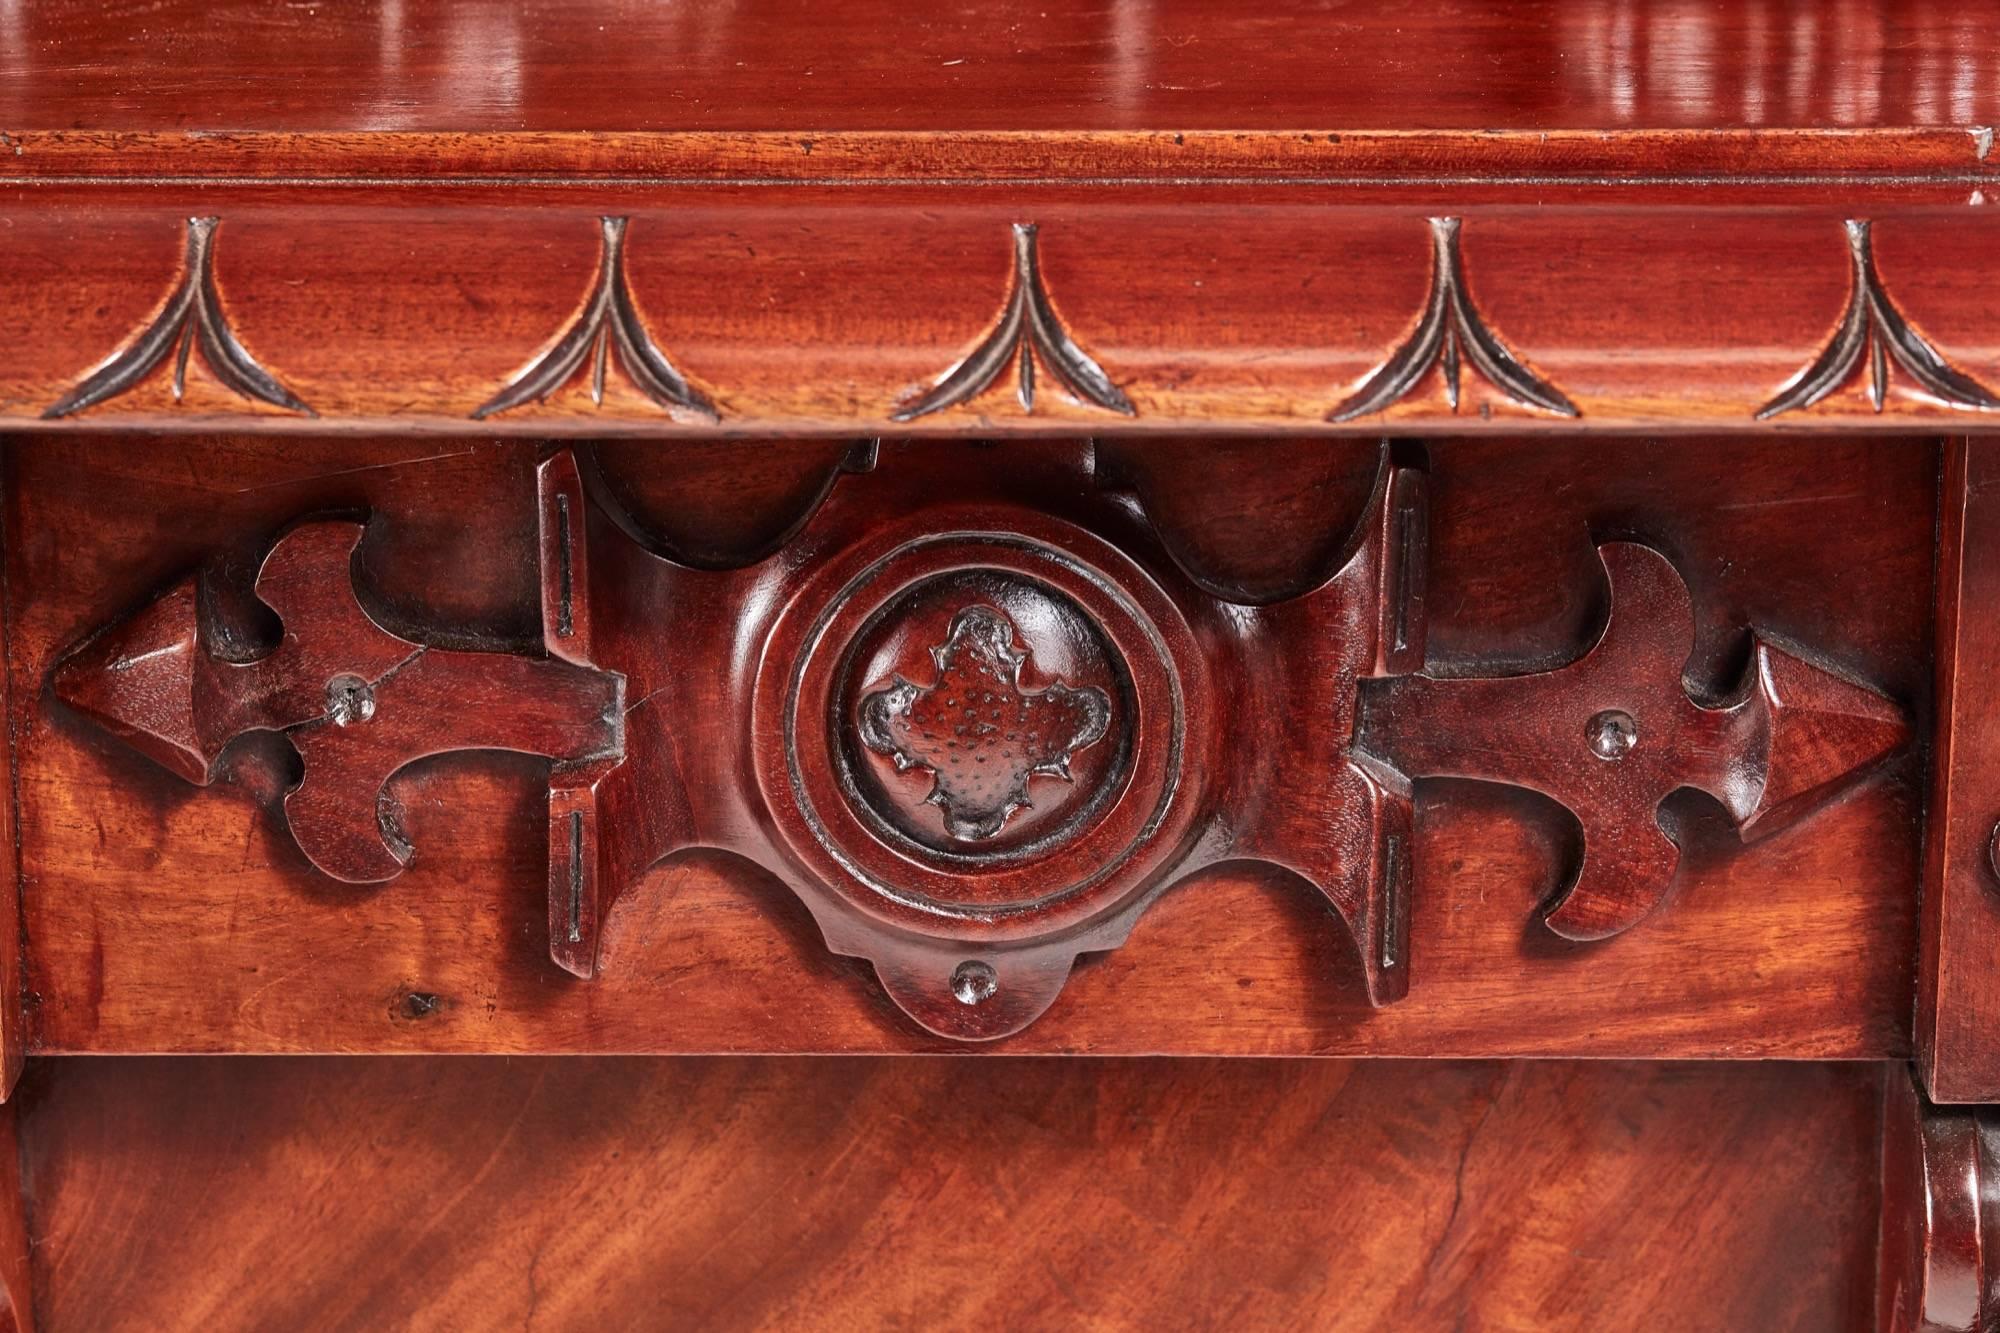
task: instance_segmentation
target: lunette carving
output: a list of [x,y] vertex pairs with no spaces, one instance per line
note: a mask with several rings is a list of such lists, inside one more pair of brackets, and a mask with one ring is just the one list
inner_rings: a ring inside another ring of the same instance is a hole
[[993,837],[1015,811],[1031,806],[1029,781],[1038,775],[1072,782],[1071,757],[1102,740],[1109,725],[1110,704],[1105,692],[1097,687],[1074,688],[1059,680],[1041,690],[1024,689],[1020,677],[1029,655],[1015,643],[1015,627],[1001,610],[973,605],[955,616],[947,640],[930,651],[938,673],[935,683],[924,687],[903,678],[862,698],[859,716],[860,737],[871,750],[890,756],[899,771],[921,766],[935,776],[927,802],[938,807],[952,836],[970,841]]
[[712,422],[720,415],[709,399],[687,382],[649,335],[635,303],[625,266],[624,245],[629,219],[621,216],[600,217],[601,238],[598,272],[581,311],[558,335],[553,345],[506,386],[472,413],[473,419],[483,419],[544,398],[570,381],[588,357],[590,361],[590,388],[593,404],[602,405],[607,364],[614,349],[618,365],[644,394],[663,407],[683,409]]
[[1040,272],[1037,225],[1015,223],[1012,228],[1013,259],[1009,289],[998,324],[976,348],[927,390],[890,413],[893,420],[906,422],[972,400],[989,388],[1010,360],[1018,362],[1017,396],[1025,412],[1034,412],[1036,391],[1035,362],[1037,356],[1064,386],[1084,402],[1130,417],[1137,413],[1129,399],[1073,340],[1055,311]]
[[221,221],[216,216],[187,218],[182,272],[159,314],[123,349],[73,387],[43,413],[44,419],[56,419],[78,412],[133,389],[173,351],[172,394],[177,403],[183,398],[187,365],[195,345],[216,379],[237,394],[311,417],[318,415],[259,365],[232,333],[220,299],[214,271],[215,236]]
[[1911,325],[1886,290],[1876,266],[1872,245],[1872,224],[1866,220],[1848,220],[1844,226],[1852,267],[1850,296],[1836,331],[1818,357],[1755,414],[1761,420],[1815,405],[1853,378],[1866,355],[1869,367],[1869,399],[1876,414],[1885,410],[1889,362],[1891,358],[1930,393],[1951,407],[1976,410],[2000,410],[2000,397],[1954,367]]
[[1424,311],[1411,335],[1355,392],[1327,415],[1330,422],[1346,422],[1381,411],[1408,395],[1434,364],[1441,365],[1447,402],[1455,413],[1460,399],[1460,348],[1480,373],[1507,396],[1523,404],[1566,417],[1579,417],[1579,409],[1550,383],[1533,373],[1514,355],[1485,322],[1472,299],[1464,272],[1460,240],[1461,218],[1439,217],[1428,219],[1432,237],[1432,274]]
[[1602,939],[1634,926],[1661,902],[1678,863],[1680,849],[1656,820],[1660,801],[1683,786],[1707,792],[1723,805],[1747,841],[1797,823],[1847,783],[1908,743],[1911,725],[1903,711],[1886,699],[1754,634],[1749,674],[1731,698],[1714,705],[1689,698],[1681,674],[1694,645],[1694,610],[1686,585],[1666,557],[1646,545],[1617,541],[1597,548],[1611,591],[1609,618],[1593,647],[1566,666],[1529,675],[1480,678],[1413,676],[1365,684],[1361,745],[1406,774],[1478,778],[1532,789],[1556,799],[1578,819],[1585,839],[1581,865],[1544,915],[1550,930],[1576,941]]

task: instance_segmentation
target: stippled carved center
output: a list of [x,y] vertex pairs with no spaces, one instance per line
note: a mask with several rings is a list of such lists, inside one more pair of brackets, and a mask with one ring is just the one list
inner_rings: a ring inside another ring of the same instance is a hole
[[935,778],[926,802],[937,807],[952,838],[977,842],[997,835],[1014,812],[1032,806],[1031,781],[1039,776],[1071,783],[1072,757],[1105,738],[1112,706],[1105,690],[1058,681],[1037,690],[1024,687],[1021,676],[1030,655],[1016,641],[1016,628],[1004,613],[990,606],[972,606],[955,615],[946,641],[931,650],[937,677],[929,686],[902,679],[862,697],[857,715],[861,739],[872,751],[889,757],[899,771],[927,769]]

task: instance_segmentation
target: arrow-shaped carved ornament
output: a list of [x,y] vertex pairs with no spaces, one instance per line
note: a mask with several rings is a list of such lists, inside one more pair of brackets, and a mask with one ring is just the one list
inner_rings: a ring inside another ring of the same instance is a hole
[[1682,681],[1696,630],[1688,588],[1666,557],[1643,544],[1611,543],[1597,548],[1610,582],[1611,615],[1594,647],[1576,661],[1550,672],[1498,678],[1448,678],[1420,675],[1363,683],[1362,746],[1408,774],[1486,779],[1543,792],[1571,810],[1583,828],[1584,852],[1574,880],[1545,915],[1551,930],[1578,941],[1605,938],[1635,925],[1662,901],[1678,863],[1679,850],[1655,817],[1662,799],[1682,787],[1702,790],[1721,802],[1747,840],[1768,835],[1803,817],[1853,777],[1907,744],[1909,721],[1892,702],[1756,636],[1747,678],[1730,699],[1711,707],[1691,699]]
[[185,579],[131,619],[86,643],[59,666],[53,684],[60,699],[186,780],[206,786],[225,746],[248,731],[283,733],[303,759],[304,776],[284,801],[287,820],[300,849],[326,874],[349,883],[376,883],[398,876],[414,853],[380,794],[399,769],[430,755],[463,750],[505,750],[549,756],[562,769],[616,763],[622,756],[622,677],[556,658],[431,648],[390,633],[365,612],[354,591],[350,563],[364,528],[354,522],[330,521],[298,526],[273,545],[258,575],[256,593],[283,621],[283,637],[270,653],[249,662],[226,661],[212,650],[195,578]]

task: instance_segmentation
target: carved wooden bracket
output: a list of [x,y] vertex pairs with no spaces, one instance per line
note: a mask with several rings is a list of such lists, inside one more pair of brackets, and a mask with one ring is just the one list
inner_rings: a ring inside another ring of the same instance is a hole
[[696,569],[664,555],[567,450],[538,469],[542,656],[429,649],[381,628],[356,600],[349,563],[363,529],[352,523],[310,522],[277,541],[256,586],[286,628],[278,648],[253,662],[222,661],[212,649],[192,580],[63,661],[53,682],[60,697],[186,779],[207,782],[226,743],[248,729],[280,730],[301,752],[306,775],[285,806],[301,848],[326,872],[354,882],[391,878],[412,856],[381,793],[398,767],[439,751],[496,747],[550,756],[548,912],[552,958],[579,977],[595,974],[601,929],[619,895],[662,859],[689,847],[726,848],[763,864],[793,888],[836,952],[869,959],[894,1001],[931,1032],[975,1041],[1015,1033],[1053,1004],[1079,954],[1118,947],[1157,895],[1204,867],[1238,859],[1275,863],[1317,886],[1355,938],[1370,1000],[1393,1001],[1411,984],[1412,774],[1481,775],[1551,793],[1582,820],[1589,855],[1550,925],[1580,939],[1612,934],[1642,916],[1665,889],[1677,852],[1652,818],[1659,800],[1681,785],[1714,792],[1748,833],[1794,819],[1841,779],[1904,742],[1908,724],[1887,702],[1760,640],[1743,695],[1713,709],[1688,699],[1680,677],[1694,628],[1687,590],[1662,555],[1634,544],[1603,547],[1616,610],[1597,647],[1571,666],[1534,676],[1481,680],[1424,677],[1426,477],[1385,449],[1373,496],[1335,571],[1303,596],[1247,607],[1203,590],[1140,518],[1134,496],[1089,487],[1012,485],[1002,468],[968,479],[961,450],[908,446],[891,469],[836,485],[786,547],[742,569]]
[[1569,808],[1582,825],[1585,850],[1574,879],[1544,917],[1551,930],[1574,940],[1602,939],[1632,926],[1656,907],[1669,886],[1680,852],[1655,818],[1661,800],[1684,786],[1708,792],[1724,805],[1747,840],[1795,823],[1848,779],[1901,748],[1911,736],[1908,720],[1894,704],[1756,636],[1748,676],[1731,699],[1711,707],[1690,699],[1681,676],[1694,642],[1694,610],[1685,584],[1664,555],[1642,544],[1612,543],[1597,548],[1611,586],[1611,615],[1594,647],[1566,667],[1530,675],[1479,680],[1417,675],[1365,688],[1361,744],[1408,774],[1481,778],[1540,790]]

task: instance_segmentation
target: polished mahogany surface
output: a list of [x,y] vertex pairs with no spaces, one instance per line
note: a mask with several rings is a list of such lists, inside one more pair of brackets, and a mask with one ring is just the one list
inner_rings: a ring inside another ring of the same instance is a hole
[[[0,425],[29,432],[94,428],[718,437],[1224,432],[1273,435],[1552,431],[1601,447],[1603,431],[1993,431],[2000,424],[2000,321],[1981,278],[2000,249],[2000,209],[1970,202],[1971,187],[1733,187],[1727,192],[1593,192],[1592,187],[1466,189],[1309,186],[832,186],[301,187],[183,184],[0,187],[0,287],[10,303],[0,330]],[[976,392],[929,397],[947,376],[1006,327],[1017,259],[1014,227],[1032,225],[1042,283],[1061,329],[1100,368],[1117,396],[1071,393],[1044,363],[1031,407],[1023,404],[1012,357]],[[1403,349],[1421,347],[1437,264],[1439,210],[1457,220],[1461,300],[1541,388],[1464,363],[1453,395],[1437,341],[1412,375],[1377,381]],[[693,393],[679,396],[610,356],[599,381],[588,358],[550,379],[538,377],[566,334],[588,324],[607,257],[606,217],[623,226],[616,253],[636,326]],[[178,364],[171,335],[201,310],[175,299],[205,275],[224,328],[272,385],[221,369],[204,346]],[[1912,373],[1914,344],[1876,319],[1805,395],[1791,392],[1834,342],[1855,302],[1897,312],[1895,329],[1919,331],[1954,381]],[[1858,279],[1853,221],[1865,222],[1870,267]],[[1880,411],[1868,351],[1882,348]]]
[[[1991,170],[1989,127],[2000,121],[2000,36],[1980,7],[1935,0],[1870,0],[1833,6],[1790,0],[1738,5],[1679,0],[1438,4],[1414,0],[1240,6],[1230,0],[1099,0],[1067,7],[1027,0],[949,7],[773,0],[727,5],[662,5],[640,0],[465,1],[284,6],[178,0],[139,7],[67,0],[0,7],[0,175],[238,172],[259,175],[475,172],[834,175],[1086,175],[1433,173],[1506,159],[1538,172],[1610,169],[1654,175],[1701,167],[1814,175],[1855,169],[1900,175]],[[1600,131],[1651,132],[1608,146],[1592,138]]]
[[1789,0],[1724,5],[1702,0],[1529,0],[1443,5],[1422,0],[1287,0],[1249,7],[1224,0],[1093,0],[1061,6],[1030,0],[939,7],[861,0],[833,8],[808,0],[666,5],[639,0],[491,0],[272,7],[246,0],[108,6],[100,0],[55,0],[0,9],[0,121],[11,130],[141,131],[706,130],[816,129],[829,131],[1731,128],[1769,126],[1848,128],[1970,127],[2000,119],[2000,31],[1978,7],[1941,0],[1869,0],[1832,6]]
[[[777,879],[737,857],[689,851],[637,876],[606,914],[596,978],[584,982],[551,963],[546,761],[494,754],[445,755],[407,768],[388,785],[416,859],[391,883],[342,884],[309,861],[283,816],[296,762],[281,739],[246,737],[209,788],[194,788],[63,703],[50,679],[61,656],[192,572],[202,572],[233,622],[276,632],[250,600],[250,578],[274,536],[306,514],[372,515],[354,567],[368,607],[408,638],[517,651],[540,636],[534,445],[510,441],[305,439],[286,446],[230,437],[35,436],[7,452],[15,708],[32,1051],[909,1051],[943,1046],[888,1003],[867,964],[831,955],[816,923]],[[1616,939],[1582,944],[1551,933],[1538,916],[1581,852],[1573,815],[1519,788],[1445,780],[1418,783],[1408,998],[1373,1008],[1352,937],[1298,879],[1239,861],[1217,865],[1154,903],[1123,948],[1082,961],[1056,1005],[1003,1048],[1053,1052],[1703,1056],[1890,1059],[1909,1055],[1924,750],[1913,745],[1785,833],[1748,844],[1709,797],[1670,801],[1685,853],[1666,902]],[[1751,627],[1876,690],[1927,729],[1938,451],[1925,441],[1817,438],[1637,440],[1583,447],[1524,438],[1430,442],[1429,669],[1482,676],[1564,663],[1591,645],[1609,596],[1593,537],[1645,538],[1674,557],[1696,612],[1688,684],[1712,700],[1743,679]],[[1167,545],[1206,586],[1251,603],[1293,598],[1325,574],[1378,476],[1378,443],[1193,440],[885,443],[871,473],[840,472],[847,446],[794,443],[675,445],[670,468],[653,442],[598,445],[595,463],[642,531],[698,565],[839,557],[799,527],[831,484],[852,504],[884,491],[912,511],[939,488],[1078,511],[1103,484],[1139,495]],[[1290,708],[1315,706],[1308,690],[1245,721],[1238,696],[1203,705],[1225,718],[1207,775],[1243,772]],[[747,710],[674,713],[679,745],[747,745]],[[1275,789],[1272,809],[1317,810],[1329,778],[1308,768]],[[710,657],[689,638],[688,683],[722,698]],[[671,810],[675,786],[664,781],[643,810]],[[1583,716],[1560,734],[1581,753]]]
[[2000,1311],[2000,1119],[1950,1102],[2000,1099],[1999,709],[2000,349],[2000,22],[1954,0],[972,0],[947,6],[876,0],[0,0],[0,607],[8,768],[0,854],[0,1329],[1035,1326],[1781,1330],[1973,1333]]
[[1825,1333],[1870,1327],[1883,1070],[1876,1066],[960,1060],[331,1060],[64,1060],[34,1065],[22,1085],[25,1184],[42,1322],[47,1329],[886,1328],[1042,1327],[1602,1330],[1667,1327],[1694,1333]]

